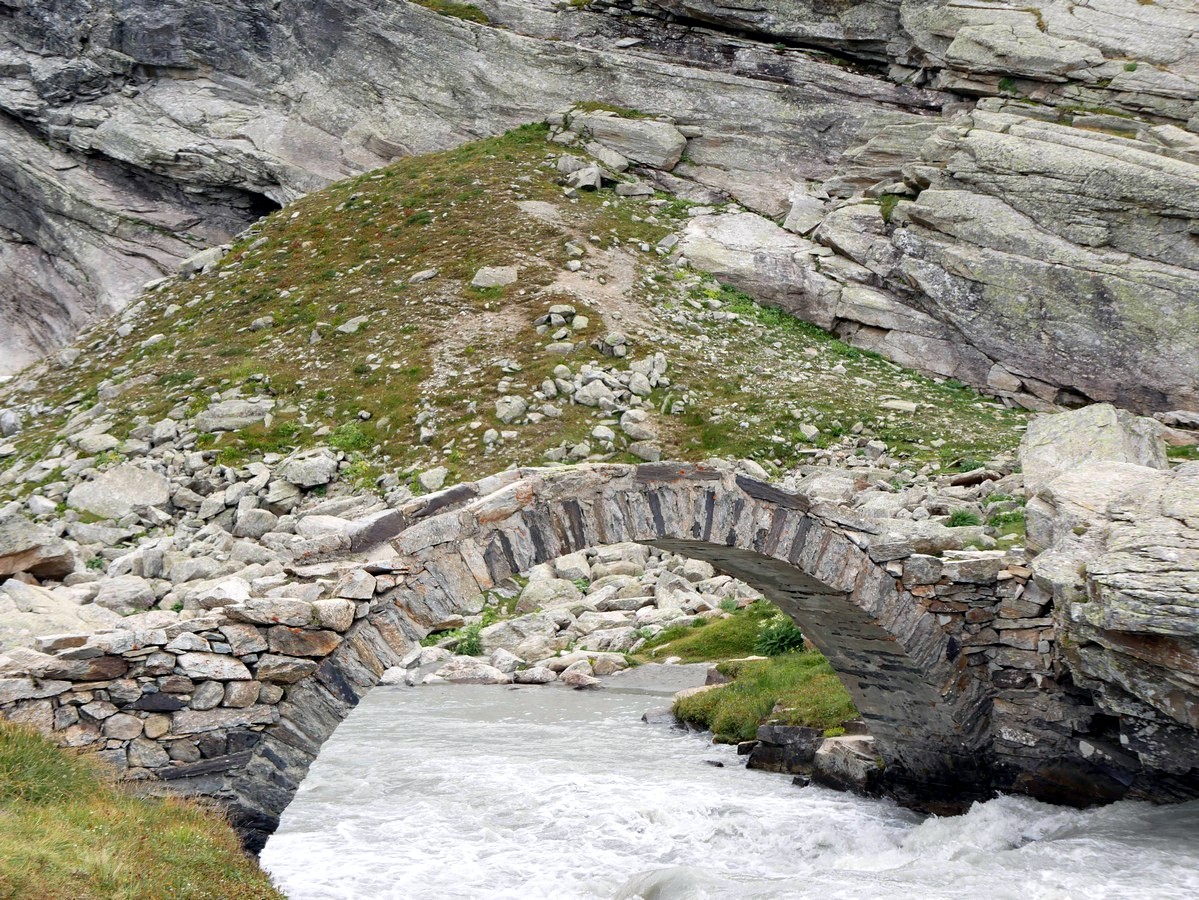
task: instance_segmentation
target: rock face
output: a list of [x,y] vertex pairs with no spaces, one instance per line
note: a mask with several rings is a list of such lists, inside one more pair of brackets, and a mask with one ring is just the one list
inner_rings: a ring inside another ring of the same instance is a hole
[[[754,75],[770,55],[710,73],[671,61],[672,54],[633,57],[607,48],[625,29],[612,17],[587,13],[564,15],[514,2],[494,11],[498,22],[508,14],[523,26],[502,30],[438,15],[414,4],[361,0],[343,3],[123,4],[98,0],[70,9],[17,5],[0,28],[0,105],[8,115],[0,131],[4,240],[0,263],[11,324],[1,357],[9,370],[69,337],[87,319],[125,304],[141,283],[170,273],[202,243],[218,244],[266,211],[325,184],[405,155],[441,149],[545,116],[583,97],[668,113],[705,125],[692,157],[714,167],[714,176],[746,185],[761,184],[763,171],[785,181],[823,173],[876,108],[939,107],[938,96],[850,75],[832,64],[802,63],[828,73],[823,88],[788,97]],[[662,129],[656,140],[634,142],[657,164],[679,158],[679,134]],[[786,147],[762,136],[792,131]],[[788,189],[781,184],[773,203],[783,204]],[[695,55],[712,54],[693,38]]]
[[[405,154],[439,149],[561,110],[584,97],[671,119],[630,119],[598,108],[565,122],[580,141],[601,141],[607,166],[632,165],[686,198],[733,199],[756,213],[810,235],[813,244],[794,246],[782,235],[761,235],[763,260],[783,259],[745,284],[870,350],[1040,406],[1085,396],[1150,412],[1199,406],[1195,244],[1197,157],[1196,11],[1186,0],[1112,0],[1080,10],[1066,0],[1043,0],[1021,8],[970,5],[952,0],[866,0],[836,4],[767,0],[751,7],[691,0],[615,3],[565,10],[530,0],[488,2],[491,24],[467,23],[403,2],[170,5],[95,1],[78,8],[16,6],[0,31],[1,71],[0,196],[6,229],[0,249],[5,321],[3,367],[13,369],[66,339],[92,316],[120,307],[146,279],[168,274],[201,243],[218,244],[259,214],[314,188]],[[828,49],[873,67],[873,76],[843,69],[802,50],[779,52],[778,41]]]
[[[1050,592],[1062,647],[1062,660],[1077,685],[1091,691],[1097,712],[1109,717],[1107,726],[1078,744],[1084,756],[1113,768],[1133,759],[1164,774],[1165,790],[1185,791],[1199,768],[1199,592],[1199,464],[1187,463],[1172,470],[1144,466],[1122,458],[1123,446],[1110,446],[1109,461],[1098,460],[1061,474],[1041,486],[1027,506],[1030,544],[1048,548],[1033,561],[1036,582]],[[1078,437],[1098,436],[1104,429],[1079,421]]]

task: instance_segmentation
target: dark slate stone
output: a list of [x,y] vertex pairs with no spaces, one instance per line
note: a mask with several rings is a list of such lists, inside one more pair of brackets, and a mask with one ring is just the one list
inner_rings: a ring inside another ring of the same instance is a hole
[[247,750],[239,752],[205,759],[199,762],[175,766],[168,766],[158,770],[157,773],[162,780],[169,781],[224,772],[244,766],[250,760],[251,752]]
[[174,695],[162,692],[144,694],[133,703],[124,708],[130,710],[161,712],[172,712],[185,708],[186,704]]
[[736,478],[736,483],[743,492],[752,498],[765,501],[784,508],[796,510],[806,513],[812,508],[809,500],[805,497],[788,492],[769,484],[738,474]]

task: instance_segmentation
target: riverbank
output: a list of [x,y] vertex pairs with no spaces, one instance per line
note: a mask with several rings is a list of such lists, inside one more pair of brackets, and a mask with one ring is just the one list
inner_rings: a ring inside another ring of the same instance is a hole
[[22,900],[150,900],[154,898],[237,898],[241,900],[283,900],[268,876],[243,851],[235,831],[216,813],[189,801],[136,797],[114,786],[94,758],[78,756],[21,727],[0,721],[0,897]]

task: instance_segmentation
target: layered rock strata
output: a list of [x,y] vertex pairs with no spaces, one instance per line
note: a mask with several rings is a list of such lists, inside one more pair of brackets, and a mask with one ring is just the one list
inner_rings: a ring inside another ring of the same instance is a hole
[[[69,337],[83,320],[125,303],[141,280],[164,273],[199,244],[218,243],[262,211],[323,184],[402,155],[447,147],[591,99],[675,118],[688,140],[680,162],[657,183],[684,196],[727,197],[807,238],[798,255],[772,237],[752,250],[766,258],[788,252],[789,264],[749,285],[861,346],[1038,407],[1101,398],[1143,411],[1189,410],[1199,406],[1196,279],[1196,14],[1188,3],[1111,0],[1082,7],[1060,0],[1019,7],[940,0],[872,0],[850,4],[764,3],[751,10],[683,0],[562,10],[540,2],[484,2],[491,24],[458,21],[411,4],[357,1],[343,4],[121,5],[92,1],[71,9],[8,3],[0,32],[0,108],[5,113],[0,192],[8,231],[1,255],[13,309],[3,366],[10,371]],[[860,68],[799,48],[820,48],[863,64]]]

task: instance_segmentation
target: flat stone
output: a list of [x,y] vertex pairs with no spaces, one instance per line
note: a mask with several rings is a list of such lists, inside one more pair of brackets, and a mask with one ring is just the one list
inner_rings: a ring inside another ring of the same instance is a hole
[[302,600],[287,598],[251,598],[243,603],[225,607],[226,615],[235,620],[263,625],[276,625],[303,626],[311,624],[314,620],[315,614],[312,603]]
[[324,657],[333,651],[341,641],[341,636],[334,631],[320,630],[308,630],[284,626],[276,626],[269,629],[268,638],[270,649],[273,653],[289,656],[310,657]]
[[211,653],[190,652],[179,655],[178,665],[185,675],[194,679],[232,680],[247,679],[252,677],[249,671],[243,663],[229,656]]
[[79,483],[72,488],[67,497],[67,503],[71,508],[109,519],[120,519],[135,511],[149,507],[166,508],[170,499],[170,481],[162,475],[130,464],[125,464],[107,470],[91,481]]
[[263,422],[274,410],[275,400],[267,398],[257,400],[233,399],[221,401],[212,404],[194,418],[193,423],[196,430],[202,433],[207,433],[239,430]]
[[480,289],[503,287],[515,283],[518,278],[518,268],[514,266],[500,266],[498,267],[483,267],[478,270],[471,281],[471,286]]
[[257,704],[243,709],[221,708],[203,711],[183,710],[172,714],[172,733],[178,735],[193,734],[225,730],[236,727],[271,724],[277,720],[278,712],[274,707],[263,704]]
[[260,681],[287,684],[295,683],[316,671],[317,663],[308,659],[299,659],[287,656],[264,654],[259,660],[256,668],[257,672],[257,677]]

